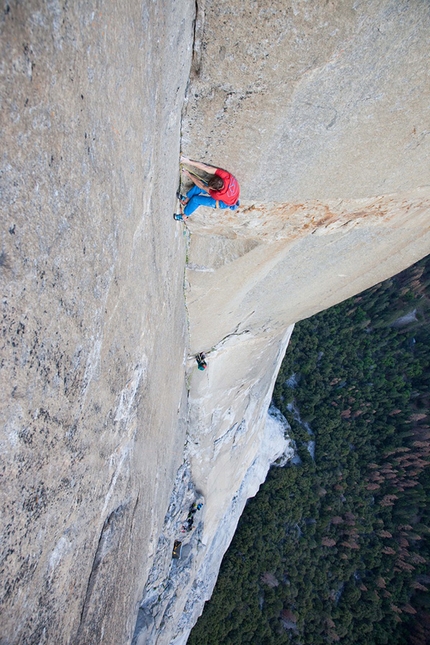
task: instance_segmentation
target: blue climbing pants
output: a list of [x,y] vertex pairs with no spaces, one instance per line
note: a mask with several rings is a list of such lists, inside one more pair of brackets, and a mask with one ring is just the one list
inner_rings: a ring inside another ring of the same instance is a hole
[[[217,201],[210,196],[208,192],[195,185],[187,192],[187,197],[189,198],[189,202],[187,204],[184,208],[184,215],[189,216],[200,206],[204,206],[213,208],[217,208]],[[219,208],[224,209],[230,208],[231,207],[221,201],[218,201]]]

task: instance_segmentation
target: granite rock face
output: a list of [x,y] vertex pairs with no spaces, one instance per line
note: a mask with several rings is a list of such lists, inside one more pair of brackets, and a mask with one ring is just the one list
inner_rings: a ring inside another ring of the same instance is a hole
[[[430,8],[422,1],[234,2],[146,2],[42,3],[7,3],[1,16],[1,194],[4,211],[0,260],[3,309],[1,415],[2,600],[0,641],[13,644],[76,643],[183,645],[215,582],[219,565],[247,498],[255,493],[273,459],[291,454],[284,427],[267,414],[274,381],[294,323],[397,272],[430,252],[430,136],[428,47]],[[173,222],[181,133],[183,153],[232,170],[242,184],[242,206],[238,212],[199,210],[186,225]],[[191,531],[182,532],[191,504],[204,501]],[[204,350],[209,369],[199,372],[193,356]],[[175,539],[184,541],[183,558],[171,560]]]
[[[269,375],[278,369],[278,351],[282,356],[287,327],[400,271],[430,252],[430,71],[427,64],[430,8],[421,2],[263,2],[232,3],[224,0],[200,3],[192,72],[183,125],[182,150],[187,156],[232,170],[242,185],[242,203],[238,212],[199,209],[187,222],[192,235],[188,252],[186,296],[190,331],[190,353],[205,351],[209,367],[207,374],[191,373],[189,455],[194,482],[207,501],[207,511],[202,540],[207,546],[200,568],[207,573],[194,577],[201,595],[210,595],[211,587],[205,561],[216,567],[223,554],[219,536],[225,534],[223,523],[233,502],[246,496],[246,474],[261,449],[257,437],[262,435],[264,407],[259,404],[272,391]],[[187,621],[178,610],[176,643],[186,643],[188,626],[201,610],[191,589]],[[236,432],[243,442],[238,455]]]
[[426,43],[429,32],[429,6],[420,0],[343,1],[307,2],[275,0],[268,5],[258,0],[242,3],[205,1],[198,4],[205,21],[197,34],[199,55],[198,63],[194,60],[193,82],[188,97],[187,117],[184,129],[183,146],[189,157],[203,157],[234,172],[242,184],[242,198],[268,202],[294,202],[305,200],[358,199],[391,194],[404,194],[428,183],[430,134],[429,78]]
[[1,279],[3,315],[1,353],[1,598],[0,641],[11,645],[45,643],[130,643],[152,552],[156,547],[176,472],[181,463],[186,424],[185,354],[186,322],[183,293],[185,238],[172,221],[177,183],[181,109],[191,61],[193,7],[186,2],[34,2],[2,4],[0,20],[1,82],[1,190],[2,226]]

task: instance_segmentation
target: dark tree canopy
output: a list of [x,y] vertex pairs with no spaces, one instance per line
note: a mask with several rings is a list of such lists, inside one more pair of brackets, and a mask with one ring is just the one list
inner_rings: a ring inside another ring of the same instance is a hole
[[[215,591],[190,636],[188,645],[324,645],[337,642],[348,645],[424,645],[430,642],[430,541],[429,537],[430,517],[430,417],[430,256],[395,277],[296,326],[274,390],[274,403],[288,419],[301,463],[280,468],[273,467],[256,497],[248,502],[231,545],[224,558]],[[312,457],[308,442],[315,442],[315,451]]]

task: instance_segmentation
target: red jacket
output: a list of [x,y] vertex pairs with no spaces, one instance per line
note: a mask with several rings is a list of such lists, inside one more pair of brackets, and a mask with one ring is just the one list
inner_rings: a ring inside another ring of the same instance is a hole
[[221,201],[230,206],[232,206],[236,204],[239,198],[240,192],[240,188],[236,178],[230,173],[222,169],[217,169],[215,174],[222,178],[224,182],[224,187],[219,191],[215,191],[209,188],[209,194],[213,199]]

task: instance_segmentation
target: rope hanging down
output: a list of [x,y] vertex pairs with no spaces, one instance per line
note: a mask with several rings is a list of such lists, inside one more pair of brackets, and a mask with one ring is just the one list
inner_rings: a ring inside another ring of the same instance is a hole
[[[191,170],[190,170],[187,168],[186,167],[187,172],[188,172],[197,178],[203,183],[206,185],[208,185],[206,181],[200,176]],[[180,164],[180,168],[184,168],[184,164]]]

